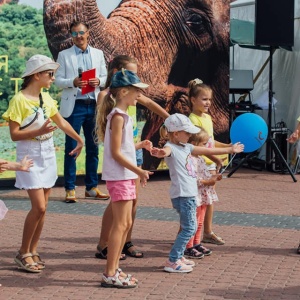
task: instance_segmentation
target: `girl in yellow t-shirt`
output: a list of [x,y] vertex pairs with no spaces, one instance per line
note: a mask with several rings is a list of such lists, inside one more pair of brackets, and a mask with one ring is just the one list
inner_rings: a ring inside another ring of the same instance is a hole
[[[189,93],[189,99],[191,103],[192,107],[192,112],[189,117],[193,124],[202,128],[208,133],[209,139],[206,146],[210,148],[217,147],[227,147],[231,144],[225,144],[214,140],[214,134],[212,118],[208,113],[211,105],[212,99],[212,90],[209,86],[205,84],[199,79],[195,79],[190,81],[188,85]],[[213,211],[213,204],[207,206],[204,222],[204,229],[203,238],[202,242],[207,243],[211,243],[219,245],[223,245],[225,242],[222,238],[214,233],[212,229]],[[204,156],[204,159],[211,174],[217,174],[217,167],[215,163],[208,158]]]
[[[54,74],[59,65],[46,56],[42,55],[34,55],[27,62],[24,74],[22,75],[23,81],[20,91],[10,100],[8,109],[2,116],[9,124],[10,134],[13,141],[16,141],[16,151],[17,161],[21,160],[24,156],[30,158],[30,172],[26,173],[17,171],[15,187],[26,190],[31,202],[31,209],[27,215],[24,225],[22,242],[14,260],[20,268],[28,272],[35,273],[41,272],[45,267],[45,263],[41,258],[37,250],[40,237],[43,228],[48,201],[51,189],[54,185],[57,178],[57,174],[55,150],[53,142],[53,132],[58,128],[77,141],[77,146],[69,153],[75,160],[83,148],[83,140],[74,130],[68,122],[64,120],[58,111],[56,101],[53,100],[48,93],[41,93],[42,88],[49,88],[55,79]],[[56,125],[52,124],[53,121]]]

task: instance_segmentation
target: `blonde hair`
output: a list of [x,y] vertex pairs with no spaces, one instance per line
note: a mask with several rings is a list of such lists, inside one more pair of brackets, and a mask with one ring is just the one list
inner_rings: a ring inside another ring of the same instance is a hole
[[160,127],[159,131],[160,137],[161,138],[165,140],[168,140],[169,134],[165,125],[164,124]]
[[200,132],[196,133],[197,134],[192,134],[188,141],[188,143],[191,143],[197,146],[198,145],[206,139],[210,138],[209,137],[209,135],[207,131],[201,127],[197,126],[198,127],[201,129]]
[[95,128],[96,138],[96,142],[103,142],[104,140],[107,122],[107,117],[114,107],[115,107],[116,103],[116,97],[120,89],[121,88],[116,88],[114,89],[110,89],[110,90],[105,96],[103,100],[99,106],[97,107],[96,120]]
[[[192,97],[196,97],[204,90],[212,92],[212,90],[210,86],[204,83],[203,82],[203,81],[197,78],[192,80],[188,82],[188,97],[190,101]],[[191,105],[192,107],[192,102]]]

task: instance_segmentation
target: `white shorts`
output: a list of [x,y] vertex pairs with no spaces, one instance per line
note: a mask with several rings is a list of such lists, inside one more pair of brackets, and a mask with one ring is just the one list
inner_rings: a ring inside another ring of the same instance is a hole
[[29,172],[16,171],[16,180],[15,187],[26,190],[30,189],[49,188],[53,187],[57,179],[57,168],[55,150],[52,136],[50,139],[44,141],[28,140],[22,141],[18,141],[16,149],[17,153],[17,161],[20,161],[27,155],[29,159],[33,159],[33,167],[29,168]]

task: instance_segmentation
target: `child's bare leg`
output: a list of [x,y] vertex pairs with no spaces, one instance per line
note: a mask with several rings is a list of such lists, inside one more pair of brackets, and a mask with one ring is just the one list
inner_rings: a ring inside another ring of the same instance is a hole
[[42,202],[41,204],[41,208],[40,206],[41,212],[44,211],[44,215],[43,213],[39,221],[36,229],[33,236],[30,247],[30,252],[32,253],[36,253],[37,251],[38,241],[39,243],[41,233],[44,225],[45,217],[45,213],[47,208],[49,196],[51,191],[51,189],[45,189],[41,191],[43,191],[43,195],[44,201],[44,206]]
[[102,250],[103,249],[107,247],[112,225],[112,216],[113,218],[112,210],[112,206],[111,201],[106,208],[102,218],[102,222],[101,231],[98,244]]
[[131,225],[132,219],[131,215],[133,202],[129,201],[125,200],[125,201],[112,202],[112,212],[113,216],[112,225],[111,231],[108,243],[108,249],[106,269],[105,272],[107,276],[112,276],[115,274],[116,270],[119,266],[119,258],[124,244],[125,238]]
[[[32,243],[34,238],[36,245],[40,235],[41,231],[37,232],[38,227],[40,222],[44,216],[46,208],[45,207],[45,202],[44,193],[43,189],[33,189],[31,190],[27,190],[31,203],[32,208],[27,215],[26,219],[25,219],[23,232],[22,243],[19,252],[22,255],[30,252]],[[34,263],[32,257],[27,257],[25,260],[27,263],[32,264]],[[38,269],[36,266],[34,269]]]
[[132,224],[128,232],[125,242],[131,241],[132,239],[132,235],[133,227],[136,215],[137,210],[137,206],[138,200],[137,201],[138,195],[138,194],[140,186],[140,178],[138,178],[135,180],[136,192],[136,199],[133,200],[132,213]]
[[213,219],[213,215],[214,209],[213,204],[209,205],[207,205],[204,221],[204,233],[209,234],[213,231],[212,228]]
[[[212,226],[213,222],[213,218],[214,208],[212,203],[211,205],[207,205],[206,214],[205,213],[204,224],[204,233],[209,234],[212,232],[213,232]],[[210,170],[210,172],[212,175],[216,175],[216,170]]]
[[[138,178],[135,180],[136,188],[136,199],[133,200],[132,215],[132,224],[129,230],[126,238],[124,244],[132,241],[132,234],[134,223],[136,216],[138,204],[138,199],[137,201],[140,185],[140,178]],[[140,251],[136,250],[136,248],[134,244],[133,246],[127,249],[130,253],[135,253],[134,257],[143,257],[143,253]]]
[[[212,203],[211,205],[207,205],[207,207],[204,222],[204,228],[203,233],[204,231],[203,238],[203,242],[212,243],[214,244],[223,245],[225,242],[221,237],[216,235],[213,231],[213,222],[214,206]],[[210,173],[213,175],[217,175],[216,170],[210,170]]]

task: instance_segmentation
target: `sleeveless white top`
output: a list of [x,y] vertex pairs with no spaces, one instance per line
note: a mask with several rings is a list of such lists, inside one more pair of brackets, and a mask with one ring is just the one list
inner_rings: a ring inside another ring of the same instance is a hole
[[113,181],[125,180],[134,179],[138,178],[137,174],[119,164],[118,162],[113,159],[111,151],[111,120],[114,114],[118,113],[122,115],[124,119],[124,125],[122,135],[121,152],[132,164],[136,165],[136,152],[134,143],[133,138],[133,122],[131,117],[123,111],[118,108],[114,108],[111,112],[107,117],[107,122],[104,141],[103,168],[102,166],[102,180]]

